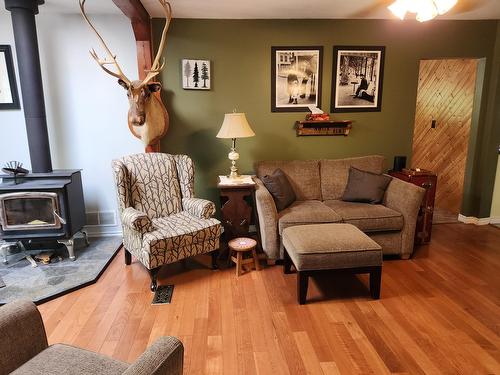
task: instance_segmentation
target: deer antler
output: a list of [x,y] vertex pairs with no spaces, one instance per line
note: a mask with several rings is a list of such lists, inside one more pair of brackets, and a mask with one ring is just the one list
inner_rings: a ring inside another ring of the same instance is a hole
[[[83,17],[94,32],[97,36],[101,44],[107,53],[110,60],[103,59],[99,58],[97,54],[93,48],[90,52],[91,55],[94,59],[105,72],[115,77],[124,81],[130,86],[131,82],[125,75],[121,69],[116,59],[116,55],[113,55],[101,36],[93,25],[90,21],[85,12],[84,8],[86,0],[79,0],[80,9]],[[115,72],[107,68],[105,65],[114,65],[117,71]],[[165,1],[161,0],[159,1]]]
[[172,13],[170,3],[165,0],[158,0],[162,6],[165,14],[166,19],[164,28],[162,33],[162,37],[159,45],[158,50],[150,70],[147,70],[147,75],[143,81],[142,80],[141,86],[146,84],[157,75],[161,72],[165,64],[164,60],[160,65],[160,59],[164,50],[166,42],[166,37],[167,33],[172,17]]

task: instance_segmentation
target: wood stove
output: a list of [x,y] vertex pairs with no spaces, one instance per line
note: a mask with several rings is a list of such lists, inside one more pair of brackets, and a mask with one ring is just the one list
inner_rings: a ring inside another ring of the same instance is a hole
[[0,251],[6,243],[17,242],[21,244],[41,240],[55,240],[66,245],[71,259],[75,259],[73,244],[73,237],[85,225],[85,216],[81,174],[79,170],[52,170],[52,166],[48,134],[35,19],[39,5],[44,4],[44,0],[5,0],[5,7],[11,14],[23,102],[32,172],[21,177],[1,176],[0,191]]
[[70,258],[74,260],[73,238],[75,234],[82,230],[85,223],[85,213],[81,174],[79,170],[57,170],[49,173],[35,173],[16,177],[4,175],[0,184],[0,239],[7,242],[30,241],[53,239],[67,246]]

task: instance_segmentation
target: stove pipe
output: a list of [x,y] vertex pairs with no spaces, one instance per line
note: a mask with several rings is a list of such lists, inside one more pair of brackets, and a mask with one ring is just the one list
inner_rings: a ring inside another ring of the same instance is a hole
[[14,33],[16,52],[21,86],[28,141],[32,169],[33,173],[47,173],[52,172],[52,167],[48,135],[39,54],[35,17],[38,12],[38,6],[43,4],[45,0],[5,0],[5,7],[11,14]]

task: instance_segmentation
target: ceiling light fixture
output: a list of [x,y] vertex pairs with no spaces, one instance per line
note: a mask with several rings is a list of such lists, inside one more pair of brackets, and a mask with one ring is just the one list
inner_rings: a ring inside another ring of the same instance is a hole
[[402,20],[404,19],[407,13],[415,13],[417,21],[424,22],[430,20],[449,11],[457,2],[457,0],[397,0],[388,7],[388,8],[394,15]]

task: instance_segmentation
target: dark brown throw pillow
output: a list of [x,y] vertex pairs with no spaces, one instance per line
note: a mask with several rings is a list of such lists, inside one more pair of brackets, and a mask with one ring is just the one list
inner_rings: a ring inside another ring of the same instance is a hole
[[276,169],[272,175],[266,175],[260,178],[273,197],[278,211],[280,211],[284,209],[290,205],[296,200],[296,196],[288,179],[284,173],[281,169]]
[[348,181],[344,192],[342,198],[343,201],[356,202],[361,202],[375,204],[382,202],[385,192],[392,178],[390,176],[380,175],[350,167],[349,172]]

